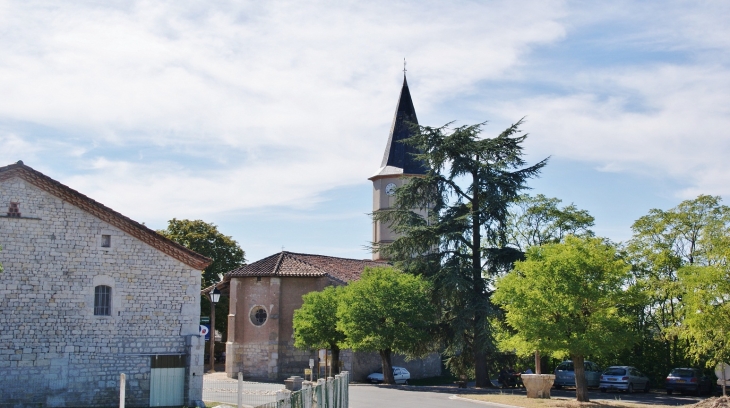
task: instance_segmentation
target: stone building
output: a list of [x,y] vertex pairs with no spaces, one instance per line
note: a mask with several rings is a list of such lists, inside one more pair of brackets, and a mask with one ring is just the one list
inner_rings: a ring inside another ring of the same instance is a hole
[[201,272],[211,260],[166,239],[155,232],[76,191],[20,163],[0,168],[0,262],[5,268],[0,275],[0,395],[0,405],[44,407],[65,406],[108,406],[118,404],[120,372],[126,374],[126,400],[128,406],[191,405],[202,398],[203,342],[199,335],[199,296]]
[[[316,362],[315,374],[318,370],[324,374],[328,361],[324,350],[299,350],[294,347],[293,328],[293,312],[302,305],[302,295],[314,291],[319,291],[330,285],[343,285],[359,278],[366,267],[386,266],[385,262],[295,253],[283,251],[228,273],[219,288],[229,293],[230,303],[226,349],[226,372],[229,377],[236,377],[238,372],[251,379],[281,380],[292,375],[302,375],[311,358]],[[348,350],[342,350],[340,357],[343,369],[351,372],[355,380],[362,381],[369,374],[382,366],[378,353],[354,353]],[[426,358],[406,362],[402,356],[393,355],[393,365],[407,367],[414,379],[440,375],[441,364],[439,356],[435,354]]]
[[[319,291],[330,285],[342,285],[359,278],[366,267],[388,265],[382,253],[374,252],[372,260],[349,259],[318,255],[281,252],[228,273],[219,288],[230,293],[228,332],[226,348],[226,371],[231,378],[241,371],[247,378],[282,379],[292,375],[301,375],[311,359],[315,359],[316,371],[324,372],[327,362],[326,350],[296,350],[293,345],[293,311],[302,306],[302,295],[312,291]],[[424,175],[427,169],[415,157],[416,149],[401,142],[412,135],[412,124],[418,124],[407,81],[405,76],[381,166],[376,174],[369,179],[373,181],[373,210],[378,211],[391,207],[394,203],[394,190],[412,177]],[[340,356],[343,368],[351,372],[355,380],[362,381],[369,374],[382,366],[378,353],[354,353],[344,349]],[[437,353],[425,358],[409,361],[398,355],[393,356],[393,365],[407,367],[414,379],[441,375],[441,360]],[[373,223],[373,243],[386,245],[397,237],[388,225]]]

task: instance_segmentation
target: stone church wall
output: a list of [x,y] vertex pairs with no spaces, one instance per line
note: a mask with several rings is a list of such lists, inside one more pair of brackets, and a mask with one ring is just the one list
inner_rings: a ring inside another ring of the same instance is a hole
[[[203,346],[198,339],[200,272],[180,262],[72,205],[18,178],[0,182],[0,261],[6,270],[0,274],[0,328],[0,403],[20,407],[116,405],[118,398],[120,373],[127,374],[127,405],[148,407],[150,391],[150,365],[153,354],[186,354],[187,365],[186,402],[202,397]],[[94,289],[96,285],[111,286],[111,316],[94,316]],[[22,218],[5,217],[10,201],[18,203]],[[111,248],[101,248],[102,235],[111,235]]]

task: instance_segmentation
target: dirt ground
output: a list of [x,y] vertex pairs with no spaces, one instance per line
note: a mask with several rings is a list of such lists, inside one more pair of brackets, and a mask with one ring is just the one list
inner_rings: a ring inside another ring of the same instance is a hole
[[[550,399],[529,399],[522,395],[494,394],[482,394],[480,395],[459,395],[460,397],[475,400],[528,408],[671,408],[677,408],[673,405],[651,405],[644,403],[634,403],[626,401],[616,400],[606,400],[602,399],[586,403],[579,403],[573,398],[571,399],[559,397],[554,397]],[[730,397],[720,397],[718,398],[709,398],[696,404],[684,406],[686,408],[730,408]]]

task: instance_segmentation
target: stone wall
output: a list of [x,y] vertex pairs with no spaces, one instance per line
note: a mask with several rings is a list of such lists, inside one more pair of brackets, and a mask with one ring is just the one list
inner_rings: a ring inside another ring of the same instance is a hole
[[[174,354],[187,355],[186,403],[202,397],[202,380],[192,379],[203,375],[203,348],[198,340],[200,272],[64,201],[18,178],[0,181],[0,260],[6,271],[0,274],[0,370],[0,401],[18,406],[70,406],[115,405],[118,399],[119,373],[127,374],[127,405],[144,406],[149,405],[150,359],[154,354]],[[111,286],[111,316],[94,316],[94,288],[98,285]],[[19,203],[22,218],[5,217],[10,201]],[[111,235],[111,247],[102,248],[102,235]]]
[[[406,368],[414,379],[418,379],[439,376],[442,374],[442,369],[441,356],[437,353],[432,353],[423,358],[408,361],[403,355],[395,354],[391,355],[391,361],[392,365]],[[369,374],[381,369],[382,365],[381,359],[378,353],[355,352],[353,357],[351,373],[353,381],[364,382]]]

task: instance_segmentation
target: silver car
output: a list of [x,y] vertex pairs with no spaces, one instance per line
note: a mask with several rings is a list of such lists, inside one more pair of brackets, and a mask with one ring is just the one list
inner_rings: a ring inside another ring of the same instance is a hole
[[636,390],[640,390],[644,392],[648,392],[650,387],[649,378],[644,375],[634,367],[628,366],[612,366],[605,370],[600,379],[600,391],[605,392],[609,390],[620,390],[632,393]]
[[[558,365],[554,372],[555,376],[554,387],[558,389],[565,387],[576,387],[575,379],[575,375],[573,362],[571,360],[567,360]],[[601,371],[598,365],[589,361],[584,361],[584,368],[586,381],[588,387],[599,387]]]
[[[396,384],[405,384],[407,385],[410,378],[410,374],[406,368],[400,367],[392,366],[394,379]],[[370,374],[367,378],[368,381],[372,383],[381,383],[385,380],[381,369],[377,372]]]

